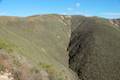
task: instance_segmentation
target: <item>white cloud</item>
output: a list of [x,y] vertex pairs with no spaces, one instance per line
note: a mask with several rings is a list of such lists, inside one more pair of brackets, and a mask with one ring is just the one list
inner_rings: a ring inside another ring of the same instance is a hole
[[67,13],[65,12],[61,13],[64,15],[67,15]]
[[107,12],[99,14],[104,17],[111,18],[120,18],[120,12]]
[[[75,2],[77,3],[73,4],[72,8],[71,6],[67,8],[65,12],[66,12],[66,14],[79,14],[80,13],[78,9],[79,9],[80,5],[80,3],[79,2]],[[71,12],[72,13],[70,13],[70,12]]]
[[112,12],[107,12],[105,13],[101,13],[104,15],[120,15],[120,12],[116,13]]
[[0,12],[0,15],[5,15],[7,13],[3,12]]
[[77,9],[78,8],[80,7],[80,3],[78,1],[76,4]]
[[72,8],[67,8],[68,11],[72,11],[74,9]]
[[75,14],[78,15],[88,16],[89,17],[93,15],[89,14],[86,12],[75,11]]

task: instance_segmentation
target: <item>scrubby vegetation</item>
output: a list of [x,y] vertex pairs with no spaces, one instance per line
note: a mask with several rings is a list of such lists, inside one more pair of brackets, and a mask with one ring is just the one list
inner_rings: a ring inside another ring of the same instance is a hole
[[8,53],[13,52],[14,47],[15,46],[11,44],[4,39],[1,39],[0,37],[0,49],[5,49]]
[[5,69],[4,65],[0,64],[0,72],[5,70]]

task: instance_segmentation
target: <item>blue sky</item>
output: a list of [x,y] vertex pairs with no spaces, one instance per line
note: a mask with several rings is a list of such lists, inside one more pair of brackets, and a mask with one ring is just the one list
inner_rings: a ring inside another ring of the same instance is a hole
[[78,15],[93,16],[97,16],[109,18],[117,18],[119,17],[120,19],[120,0],[0,0],[0,15],[15,16],[27,16],[41,14],[48,14],[52,13],[63,14],[72,15],[76,14]]

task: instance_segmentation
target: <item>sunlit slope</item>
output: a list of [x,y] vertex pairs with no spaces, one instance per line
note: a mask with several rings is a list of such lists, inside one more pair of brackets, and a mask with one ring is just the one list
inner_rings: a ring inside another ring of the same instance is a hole
[[[68,80],[65,76],[68,76],[69,79],[71,75],[71,80],[76,79],[72,77],[73,73],[69,70],[68,65],[68,54],[67,49],[66,51],[68,45],[71,32],[70,25],[70,16],[66,16],[50,15],[44,15],[42,16],[33,16],[24,18],[14,17],[0,17],[0,38],[1,40],[11,44],[15,46],[11,48],[10,47],[11,52],[13,49],[14,53],[12,52],[8,53],[11,55],[21,55],[25,57],[28,60],[37,68],[43,67],[48,68],[52,66],[58,73],[63,74],[63,80],[64,80],[65,77]],[[56,74],[58,74],[54,72],[54,71],[52,72]],[[9,48],[7,49],[9,50]],[[63,73],[60,73],[61,72]]]

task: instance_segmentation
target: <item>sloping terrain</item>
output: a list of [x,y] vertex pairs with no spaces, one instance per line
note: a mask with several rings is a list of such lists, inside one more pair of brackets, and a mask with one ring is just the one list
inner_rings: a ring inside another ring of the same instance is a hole
[[[119,33],[120,33],[119,19],[113,20],[109,20],[101,18],[94,17],[74,16],[67,16],[52,14],[48,15],[40,15],[25,17],[13,17],[1,16],[0,19],[0,79],[1,79],[5,76],[4,78],[9,78],[9,80],[21,80],[80,80],[119,80],[120,78],[120,70],[119,72],[120,64],[120,59],[119,61],[120,55],[120,37]],[[4,75],[8,72],[10,76],[10,77]],[[79,79],[78,78],[79,75]]]
[[[60,15],[62,16],[54,15],[44,15],[42,16],[32,16],[24,18],[14,17],[8,17],[4,16],[0,17],[0,53],[1,57],[0,59],[2,59],[0,63],[1,65],[1,69],[4,70],[3,67],[7,68],[10,71],[14,74],[16,80],[75,80],[76,76],[72,75],[75,74],[69,69],[68,58],[69,58],[67,50],[66,51],[69,42],[70,34],[71,31],[70,26],[70,16],[65,16],[67,17]],[[6,58],[2,57],[4,56],[8,58]],[[44,78],[46,77],[47,79]]]
[[[71,36],[70,43],[68,49],[70,58],[69,60],[70,68],[72,68],[78,75],[81,80],[119,80],[120,78],[120,34],[120,26],[116,26],[117,24],[118,23],[113,24],[112,25],[111,20],[96,18],[98,17],[85,18],[77,16],[73,16],[72,21],[72,25],[70,26],[76,28],[74,29],[73,30]],[[79,24],[77,24],[73,21],[78,20],[75,22],[79,22]]]

